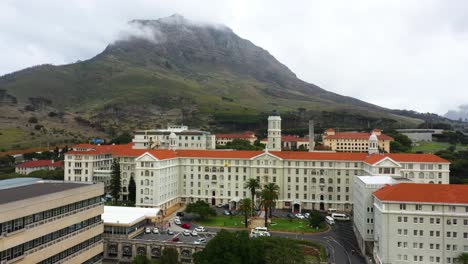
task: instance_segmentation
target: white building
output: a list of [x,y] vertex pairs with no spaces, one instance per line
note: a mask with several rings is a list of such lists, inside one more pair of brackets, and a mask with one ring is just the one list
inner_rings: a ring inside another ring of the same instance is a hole
[[135,149],[215,149],[216,140],[214,135],[209,132],[197,130],[189,130],[187,126],[170,126],[166,129],[139,130],[135,132],[133,141]]
[[32,161],[27,161],[16,165],[15,168],[15,172],[19,174],[27,175],[32,172],[34,171],[43,170],[53,170],[61,168],[64,166],[63,161],[45,160],[34,160]]
[[402,183],[384,187],[374,193],[374,258],[377,263],[454,263],[455,258],[464,252],[468,252],[468,185],[446,185]]

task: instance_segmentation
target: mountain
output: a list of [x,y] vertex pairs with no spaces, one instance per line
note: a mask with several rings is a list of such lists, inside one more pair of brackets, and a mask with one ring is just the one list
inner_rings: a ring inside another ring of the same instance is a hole
[[457,110],[449,110],[444,116],[452,120],[459,120],[467,122],[468,118],[468,104],[463,104],[465,105],[460,105]]
[[[420,119],[396,114],[390,110],[349,97],[339,95],[298,79],[294,73],[265,50],[238,36],[228,26],[193,22],[179,15],[155,20],[134,20],[130,22],[133,31],[111,44],[101,53],[89,60],[61,66],[43,65],[8,74],[0,78],[0,109],[4,114],[0,115],[0,129],[13,129],[34,133],[35,141],[45,133],[52,140],[58,135],[51,130],[61,131],[63,138],[71,137],[77,140],[97,135],[103,137],[140,128],[152,128],[164,126],[168,123],[182,123],[214,131],[225,130],[258,129],[265,127],[266,116],[273,110],[279,110],[284,120],[283,125],[286,129],[307,126],[307,120],[313,118],[320,127],[337,126],[344,128],[383,127],[410,127],[422,123]],[[32,117],[38,119],[38,123],[30,122]]]

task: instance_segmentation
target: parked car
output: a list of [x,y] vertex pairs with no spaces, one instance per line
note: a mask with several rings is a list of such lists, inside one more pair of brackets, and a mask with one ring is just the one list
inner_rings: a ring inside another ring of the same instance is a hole
[[156,227],[153,228],[153,233],[155,234],[159,234],[159,229]]
[[206,228],[202,226],[198,226],[198,227],[194,229],[195,231],[200,232],[207,232]]
[[191,232],[187,230],[184,230],[183,233],[184,236],[190,236]]
[[229,204],[225,204],[224,203],[223,208],[228,209],[229,209]]
[[285,216],[288,218],[295,218],[295,216],[293,214],[289,213]]
[[170,235],[174,235],[174,231],[169,229],[168,231],[167,229],[167,234]]
[[198,236],[198,232],[195,230],[193,230],[191,234],[193,236]]
[[145,233],[147,234],[151,233],[151,228],[147,227],[145,229]]
[[176,225],[181,225],[181,220],[179,219],[175,219],[174,222]]
[[190,224],[186,223],[185,223],[180,226],[185,229],[190,229]]
[[184,213],[182,212],[178,212],[177,211],[176,216],[181,217],[185,216],[184,215]]
[[304,216],[305,218],[309,218],[310,217],[310,213],[305,213]]
[[303,215],[299,213],[298,213],[294,216],[299,219],[304,219],[305,218],[304,215]]
[[224,205],[221,203],[220,203],[215,206],[218,208],[223,208]]
[[192,243],[195,244],[201,244],[206,242],[206,239],[204,238],[200,238],[196,240]]
[[224,210],[223,214],[227,216],[231,215],[231,212],[228,210]]
[[174,242],[179,242],[180,239],[177,237],[173,237],[171,241]]

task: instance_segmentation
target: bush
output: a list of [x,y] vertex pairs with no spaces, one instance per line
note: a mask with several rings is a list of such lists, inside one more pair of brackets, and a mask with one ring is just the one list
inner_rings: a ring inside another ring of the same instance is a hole
[[28,120],[29,123],[37,123],[38,121],[39,120],[35,117],[30,117]]
[[44,126],[38,124],[34,126],[34,129],[37,130],[41,130],[43,127]]

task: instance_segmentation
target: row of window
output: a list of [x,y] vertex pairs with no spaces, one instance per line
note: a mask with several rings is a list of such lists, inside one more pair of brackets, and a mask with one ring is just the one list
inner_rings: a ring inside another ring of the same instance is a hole
[[61,252],[38,263],[39,264],[51,264],[56,263],[65,258],[76,253],[77,252],[87,249],[89,247],[93,246],[93,245],[102,241],[102,236],[98,235],[81,243]]
[[72,225],[67,227],[29,241],[11,248],[9,248],[1,252],[0,251],[0,256],[1,261],[14,259],[23,255],[27,251],[35,248],[60,238],[91,225],[101,221],[101,215],[94,217]]
[[[429,205],[415,204],[414,206],[414,210],[418,211],[422,211],[424,209],[428,210]],[[400,211],[401,210],[407,210],[410,206],[410,204],[399,204]],[[452,212],[456,212],[457,210],[457,206],[448,206],[449,211]],[[438,206],[434,205],[430,205],[431,211],[436,211],[438,208]],[[468,206],[464,206],[466,207],[463,207],[465,212],[468,212]],[[449,224],[451,223],[446,223]]]
[[77,202],[59,207],[40,212],[16,219],[1,223],[0,224],[0,230],[4,233],[8,233],[16,231],[24,228],[28,225],[37,222],[54,217],[70,212],[74,211],[87,206],[99,203],[101,202],[101,198],[99,197],[95,197]]
[[[408,229],[397,229],[397,234],[401,236],[408,236]],[[456,238],[458,237],[458,233],[456,232],[447,231],[446,233],[446,237],[449,238]],[[441,233],[441,231],[437,231],[431,230],[429,232],[429,236],[432,237],[440,237]],[[424,234],[424,230],[413,230],[413,236],[423,236]],[[464,232],[463,234],[463,238],[466,239],[468,239],[468,232]]]

